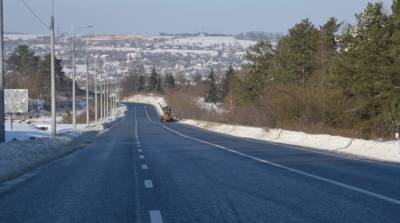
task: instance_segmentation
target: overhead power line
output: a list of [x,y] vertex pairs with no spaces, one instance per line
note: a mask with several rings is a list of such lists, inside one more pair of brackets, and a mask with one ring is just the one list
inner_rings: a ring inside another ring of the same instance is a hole
[[45,29],[49,29],[49,25],[44,22],[35,12],[25,0],[21,0],[21,1],[23,4],[34,17],[45,27],[47,28]]

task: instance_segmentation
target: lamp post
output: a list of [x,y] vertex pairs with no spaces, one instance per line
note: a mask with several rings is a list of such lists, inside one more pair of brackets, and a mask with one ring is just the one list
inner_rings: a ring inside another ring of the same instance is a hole
[[86,123],[87,127],[89,127],[90,121],[90,115],[89,94],[89,57],[87,57],[86,62]]
[[76,32],[81,30],[93,28],[94,26],[92,25],[90,26],[81,27],[77,29],[73,28],[73,44],[72,61],[73,69],[72,67],[73,72],[72,77],[72,102],[73,100],[72,105],[73,110],[72,113],[73,115],[72,120],[74,128],[75,129],[77,129],[76,122]]
[[101,73],[100,75],[100,114],[101,120],[102,122],[104,117],[103,112],[103,77]]
[[94,80],[94,86],[95,102],[95,123],[97,126],[98,118],[98,94],[97,79],[98,71],[96,67],[96,70]]
[[0,0],[0,143],[4,143],[5,141],[5,119],[4,115],[5,111],[4,94],[4,54],[3,37],[3,33],[4,29],[3,24],[3,0]]

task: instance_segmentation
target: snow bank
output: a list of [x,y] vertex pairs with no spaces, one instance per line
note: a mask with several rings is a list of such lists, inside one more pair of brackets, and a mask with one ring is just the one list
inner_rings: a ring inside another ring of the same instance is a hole
[[225,124],[194,120],[182,120],[180,123],[189,125],[209,130],[215,132],[240,137],[266,141],[286,144],[299,146],[334,152],[336,152],[353,155],[366,158],[391,162],[400,162],[399,150],[396,145],[397,144],[380,142],[369,140],[355,139],[338,136],[326,135],[309,134],[301,132],[290,131],[278,129],[271,129],[233,125],[229,125]]
[[[67,154],[80,148],[84,145],[100,131],[104,129],[112,123],[115,122],[115,119],[108,120],[97,126],[92,125],[88,127],[85,125],[78,125],[78,130],[73,130],[73,126],[70,124],[57,124],[57,137],[54,139],[50,138],[50,131],[39,130],[35,126],[43,125],[47,127],[46,118],[42,118],[35,121],[35,124],[19,123],[14,124],[15,130],[6,132],[8,139],[15,138],[22,141],[13,141],[2,144],[0,144],[0,182],[2,182],[22,174],[47,162],[64,156]],[[127,109],[126,106],[121,106],[114,114],[116,118],[122,118],[125,114]],[[37,139],[28,139],[33,136]]]
[[[397,147],[396,143],[379,142],[371,140],[354,139],[345,137],[322,134],[309,134],[302,132],[291,131],[279,129],[274,129],[225,124],[203,121],[186,119],[188,120],[181,120],[180,123],[189,125],[209,130],[215,132],[239,137],[279,143],[304,147],[320,150],[346,154],[376,160],[392,162],[400,162],[400,151]],[[154,105],[161,114],[161,108],[159,104],[166,105],[164,98],[158,96],[148,95],[136,95],[125,100],[131,102],[144,103]]]
[[0,182],[4,181],[13,177],[17,176],[34,168],[46,162],[60,157],[78,148],[78,146],[69,145],[82,133],[80,132],[69,132],[71,133],[59,135],[57,139],[43,138],[31,140],[11,142],[0,145]]

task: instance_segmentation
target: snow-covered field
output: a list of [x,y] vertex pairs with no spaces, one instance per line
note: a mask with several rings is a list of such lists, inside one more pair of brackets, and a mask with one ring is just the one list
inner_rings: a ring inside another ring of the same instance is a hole
[[33,34],[5,34],[4,38],[6,39],[4,40],[31,40],[36,39],[40,37],[47,37],[50,35]]
[[209,47],[217,45],[233,46],[238,45],[242,47],[243,48],[247,48],[256,43],[255,41],[247,40],[238,40],[236,39],[232,36],[195,36],[191,37],[178,37],[180,38],[173,37],[168,40],[167,43],[173,45],[187,45],[194,46]]
[[[309,134],[302,132],[291,131],[279,129],[272,129],[237,125],[233,125],[195,120],[181,120],[180,123],[193,126],[215,132],[234,136],[238,137],[265,141],[304,147],[312,149],[326,151],[376,160],[379,160],[391,162],[400,162],[400,147],[394,142],[381,142],[370,140],[357,139],[323,134]],[[161,101],[165,106],[165,101],[162,97],[158,97],[142,95],[137,95],[127,99],[131,102],[139,102],[151,104],[155,106],[160,113],[160,109],[159,103]]]

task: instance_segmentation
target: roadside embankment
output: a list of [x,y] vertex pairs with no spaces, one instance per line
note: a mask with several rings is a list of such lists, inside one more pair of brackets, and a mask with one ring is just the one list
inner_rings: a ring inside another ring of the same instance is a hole
[[[311,134],[300,132],[277,129],[264,128],[236,125],[225,124],[198,120],[185,119],[180,121],[179,123],[197,127],[214,132],[238,137],[258,140],[289,145],[298,146],[316,150],[325,151],[375,160],[400,163],[400,152],[396,143],[378,142],[378,141],[358,139],[324,134]],[[161,113],[161,108],[159,104],[166,105],[165,101],[162,97],[142,95],[136,95],[125,99],[129,102],[144,103],[155,106],[158,112]]]
[[370,140],[354,139],[345,137],[319,134],[309,134],[302,132],[289,131],[285,130],[242,126],[238,125],[232,125],[196,120],[182,120],[180,123],[197,127],[218,133],[226,134],[238,137],[253,139],[277,143],[299,146],[313,149],[345,154],[376,160],[391,162],[400,162],[400,155],[396,144],[381,142]]

